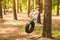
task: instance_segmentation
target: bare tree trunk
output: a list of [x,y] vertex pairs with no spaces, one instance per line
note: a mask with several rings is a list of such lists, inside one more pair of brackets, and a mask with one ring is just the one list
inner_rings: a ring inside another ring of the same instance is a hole
[[19,0],[17,0],[17,11],[19,14]]
[[6,16],[6,0],[4,0],[4,13]]
[[56,0],[57,4],[57,14],[55,15],[59,15],[59,0]]
[[2,0],[0,0],[0,18],[3,18],[2,11],[2,2],[1,4]]
[[14,15],[14,19],[17,20],[16,8],[16,4],[15,0],[13,0],[13,9]]
[[42,1],[41,0],[37,0],[37,5],[39,5],[39,14],[37,20],[38,23],[41,23],[41,19],[42,7]]
[[34,12],[34,2],[35,4],[34,0],[32,0],[32,8]]
[[22,13],[22,4],[21,6],[22,0],[20,2],[20,10]]
[[51,28],[52,22],[52,16],[51,18],[52,14],[52,0],[44,0],[44,18],[43,27],[43,31],[42,35],[43,37],[52,38],[52,32],[51,34],[52,26]]
[[28,6],[27,13],[28,11],[28,16],[29,18],[30,10],[30,0],[26,0],[28,1]]

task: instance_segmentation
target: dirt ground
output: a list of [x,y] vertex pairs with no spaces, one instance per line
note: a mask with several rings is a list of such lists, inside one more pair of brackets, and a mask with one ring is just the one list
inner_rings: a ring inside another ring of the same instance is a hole
[[[24,31],[20,30],[17,26],[18,25],[26,25],[26,23],[27,23],[29,19],[28,20],[27,14],[23,13],[17,13],[18,20],[14,20],[13,17],[13,13],[9,12],[8,11],[7,15],[5,15],[4,14],[3,19],[4,20],[0,19],[0,40],[60,40],[60,35],[52,35],[56,38],[52,39],[46,38],[40,38],[41,36],[41,34],[39,35],[33,32],[34,33],[28,34]],[[52,27],[56,27],[56,26],[60,25],[60,16],[52,16]],[[43,24],[38,24],[37,22],[36,22],[35,21],[36,25],[34,26],[41,26],[42,28]],[[43,23],[43,14],[41,18],[42,21],[41,22]]]

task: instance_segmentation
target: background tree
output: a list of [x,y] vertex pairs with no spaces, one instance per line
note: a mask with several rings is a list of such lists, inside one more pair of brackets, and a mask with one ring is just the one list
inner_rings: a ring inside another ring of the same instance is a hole
[[20,0],[20,11],[22,11],[22,6],[21,3],[22,5],[22,0]]
[[43,27],[43,31],[42,36],[44,37],[51,38],[52,36],[51,30],[52,30],[51,26],[52,22],[52,16],[51,18],[52,14],[52,0],[44,0],[44,16]]
[[4,0],[4,13],[6,16],[6,0]]
[[34,2],[35,4],[34,0],[30,0],[33,2],[31,2],[32,6],[31,4],[31,10],[32,8],[34,12],[34,5],[35,7]]
[[42,4],[42,0],[36,0],[37,5],[39,8],[39,14],[37,20],[38,23],[41,23],[41,19],[42,7],[43,7]]
[[30,4],[31,0],[27,0],[27,7],[28,5],[27,9],[28,17],[30,13]]
[[0,18],[3,18],[2,13],[2,0],[0,0]]
[[19,0],[17,0],[17,11],[19,14]]
[[16,4],[15,0],[13,0],[13,7],[14,19],[17,20],[16,8]]
[[55,15],[59,15],[59,0],[56,0],[57,8],[57,14]]

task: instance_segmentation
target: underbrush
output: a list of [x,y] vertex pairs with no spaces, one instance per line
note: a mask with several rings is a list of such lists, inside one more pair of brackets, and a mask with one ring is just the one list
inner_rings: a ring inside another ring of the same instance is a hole
[[[60,28],[59,27],[60,25],[54,28],[53,26],[52,33],[53,35],[57,35],[60,34]],[[43,32],[42,27],[35,27],[33,32],[37,34],[42,34],[42,30]],[[23,25],[19,26],[18,26],[20,30],[24,31],[25,30],[25,26]]]

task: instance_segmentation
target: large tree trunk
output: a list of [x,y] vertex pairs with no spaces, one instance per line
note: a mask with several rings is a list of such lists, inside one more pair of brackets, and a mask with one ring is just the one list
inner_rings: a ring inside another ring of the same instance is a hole
[[4,13],[6,16],[6,0],[4,0]]
[[59,15],[59,0],[56,0],[57,6],[57,14],[55,15]]
[[13,0],[13,9],[14,15],[14,19],[17,20],[16,8],[16,4],[15,0]]
[[43,27],[43,31],[42,36],[44,37],[51,38],[52,36],[51,30],[52,30],[51,26],[52,22],[52,16],[51,18],[52,14],[52,0],[44,0],[44,16]]
[[1,4],[2,0],[0,0],[0,18],[3,18],[2,13],[2,2]]
[[38,23],[41,23],[41,19],[42,7],[42,1],[41,0],[37,0],[37,5],[39,5],[39,14],[37,20]]
[[26,0],[28,1],[28,5],[27,10],[28,16],[29,18],[30,10],[30,0]]

